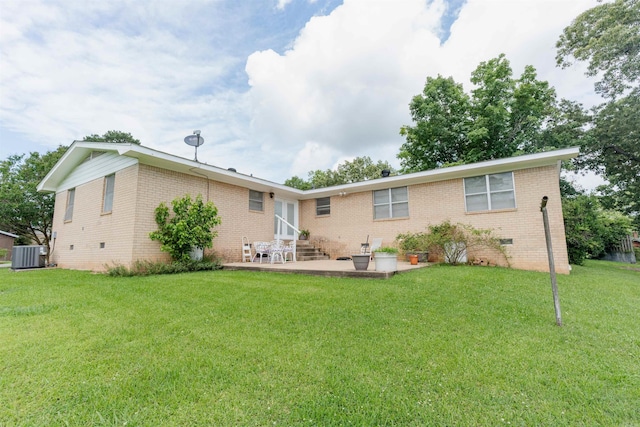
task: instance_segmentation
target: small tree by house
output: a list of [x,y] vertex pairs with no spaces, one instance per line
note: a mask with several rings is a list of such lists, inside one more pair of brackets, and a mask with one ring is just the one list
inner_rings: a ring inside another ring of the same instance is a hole
[[150,238],[161,243],[161,250],[169,253],[174,261],[186,261],[190,259],[189,252],[195,248],[210,248],[213,244],[213,239],[218,233],[212,229],[221,223],[216,206],[211,202],[204,203],[200,194],[193,201],[190,195],[175,199],[171,202],[174,215],[170,217],[169,207],[163,202],[155,209],[155,219],[158,226],[158,230],[150,233]]

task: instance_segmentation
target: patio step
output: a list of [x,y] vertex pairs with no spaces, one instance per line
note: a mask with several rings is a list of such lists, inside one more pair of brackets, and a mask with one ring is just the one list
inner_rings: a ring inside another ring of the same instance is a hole
[[328,255],[322,252],[314,246],[307,240],[298,240],[296,243],[296,257],[297,261],[325,260],[329,260],[330,258]]

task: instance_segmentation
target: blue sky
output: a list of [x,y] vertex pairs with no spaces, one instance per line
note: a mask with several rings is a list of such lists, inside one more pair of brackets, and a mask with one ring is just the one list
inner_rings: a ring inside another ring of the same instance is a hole
[[193,148],[184,144],[183,138],[199,128],[206,143],[197,150],[200,161],[282,183],[293,174],[306,178],[309,170],[333,168],[339,163],[363,155],[399,166],[396,156],[403,141],[399,133],[400,126],[411,123],[408,106],[413,95],[421,92],[427,76],[451,76],[471,91],[470,73],[480,63],[505,52],[517,77],[528,63],[537,68],[539,78],[549,81],[562,97],[592,105],[600,102],[582,66],[564,70],[555,67],[555,43],[563,28],[581,12],[597,4],[596,0],[269,0],[259,1],[215,0],[88,0],[1,0],[0,5],[0,158],[32,151],[44,152],[88,135],[120,130],[132,133],[145,146],[193,159]]

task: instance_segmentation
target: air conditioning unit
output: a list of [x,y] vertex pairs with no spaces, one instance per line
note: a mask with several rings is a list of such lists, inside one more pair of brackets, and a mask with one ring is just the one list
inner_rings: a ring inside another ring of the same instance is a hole
[[14,246],[12,249],[12,258],[11,269],[19,269],[45,267],[45,253],[44,246],[36,245],[28,245],[26,246]]

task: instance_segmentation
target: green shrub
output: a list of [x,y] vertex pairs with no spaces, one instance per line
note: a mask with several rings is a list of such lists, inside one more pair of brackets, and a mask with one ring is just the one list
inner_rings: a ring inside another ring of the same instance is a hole
[[401,233],[396,236],[396,241],[401,251],[405,254],[413,252],[424,252],[428,251],[429,242],[428,241],[428,236],[426,232],[407,232],[405,233]]
[[132,266],[128,268],[122,265],[106,266],[107,269],[106,274],[112,277],[127,277],[172,274],[200,271],[209,271],[221,269],[221,263],[217,260],[208,257],[204,257],[201,261],[190,260],[182,261],[174,261],[170,263],[142,260],[135,261]]
[[0,258],[5,258],[8,253],[8,249],[2,248],[0,248]]
[[453,264],[458,264],[462,262],[464,256],[469,250],[480,249],[488,249],[497,253],[503,257],[508,266],[510,265],[506,250],[500,243],[500,238],[493,235],[493,231],[488,229],[477,229],[470,225],[458,223],[453,224],[448,220],[439,224],[429,226],[426,240],[429,252],[437,254],[444,258],[446,262]]
[[162,245],[161,250],[169,253],[174,260],[186,262],[190,260],[189,252],[194,248],[212,248],[212,240],[218,233],[211,229],[222,222],[217,215],[217,209],[212,202],[204,203],[200,194],[193,202],[189,194],[181,198],[177,198],[172,201],[174,216],[170,218],[169,209],[163,201],[155,210],[155,219],[158,226],[158,230],[150,233],[150,239],[159,241]]
[[596,259],[602,257],[606,252],[619,243],[622,238],[630,233],[631,219],[615,211],[607,211],[602,209],[598,200],[595,196],[580,195],[563,199],[562,201],[565,229],[565,234],[570,264],[582,265],[585,259],[589,258]]

